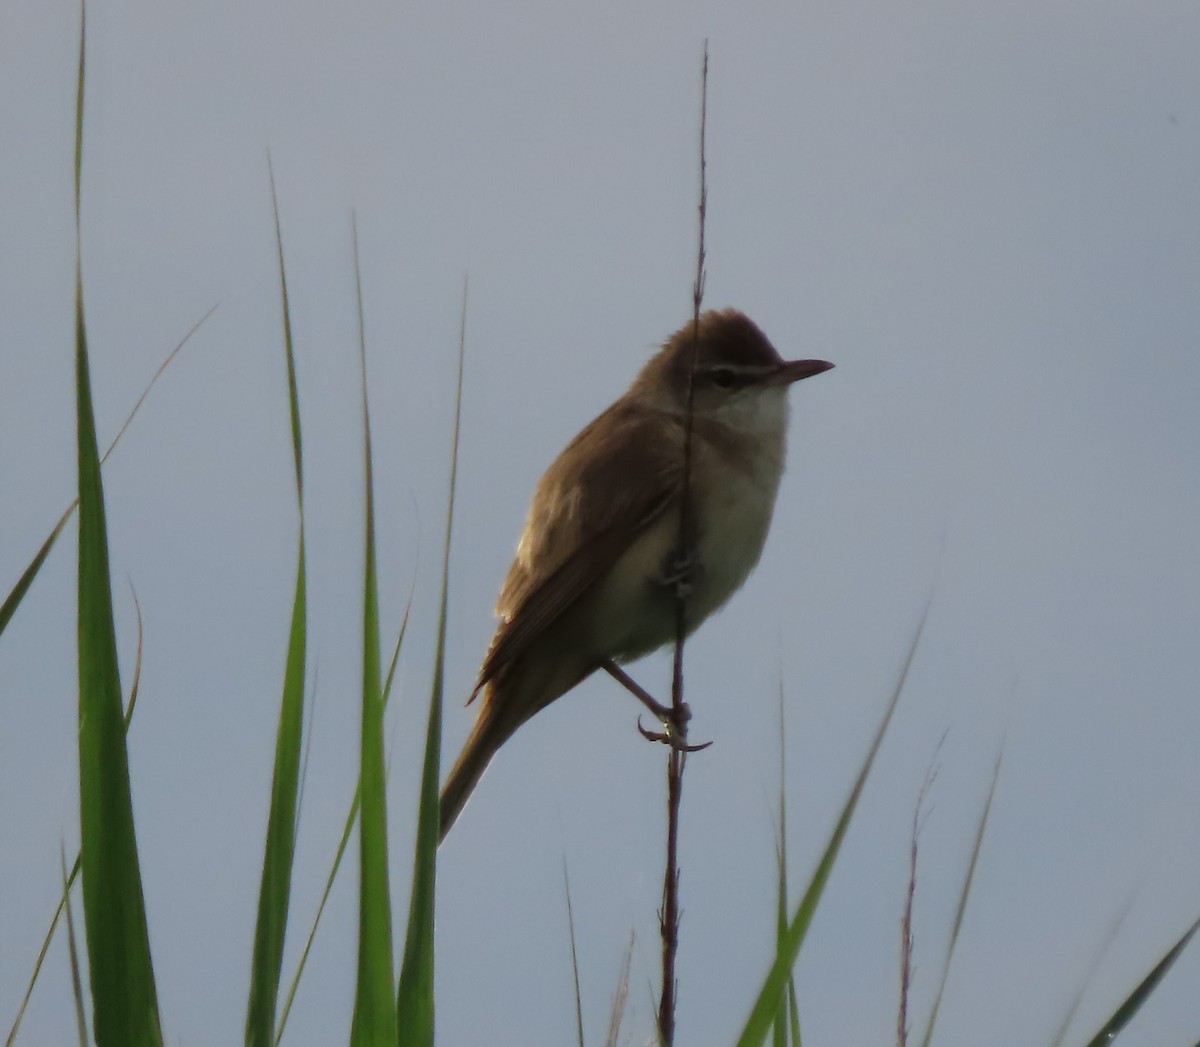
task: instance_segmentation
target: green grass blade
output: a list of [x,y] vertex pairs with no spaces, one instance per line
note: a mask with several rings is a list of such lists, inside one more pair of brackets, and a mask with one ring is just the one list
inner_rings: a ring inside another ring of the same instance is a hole
[[[788,924],[787,915],[787,848],[786,829],[787,825],[786,802],[786,732],[784,690],[781,677],[779,689],[779,714],[780,722],[779,737],[780,781],[777,850],[777,952],[784,942]],[[788,982],[773,1024],[773,1042],[776,1047],[788,1047],[790,1038],[794,1045],[799,1046],[798,1009],[793,975],[789,972]]]
[[[20,604],[78,504],[76,497],[64,511],[0,607],[0,633],[1,635]],[[218,307],[214,305],[187,333],[166,357],[150,380],[100,460],[102,466],[117,445],[157,381],[191,337]]]
[[1088,1043],[1087,1047],[1102,1047],[1111,1043],[1134,1016],[1153,992],[1200,927],[1200,919],[1197,919],[1134,989]]
[[[777,933],[776,948],[777,952],[784,946],[788,924],[786,895],[786,867],[781,835],[779,851],[777,858],[778,875],[777,888]],[[788,998],[787,989],[791,982],[791,978],[785,986],[772,1025],[772,1040],[774,1047],[788,1047],[788,1038],[789,1034],[787,1006]]]
[[313,921],[289,988],[277,1027],[275,1043],[279,1044],[312,946],[315,939],[315,935],[338,872],[359,812],[360,802],[360,790],[356,788],[329,874]]
[[929,607],[927,603],[887,708],[850,795],[842,810],[830,840],[788,927],[773,963],[737,1042],[739,1047],[757,1047],[763,1043],[770,1030],[792,968],[833,866],[874,760],[896,707],[926,623]]
[[63,897],[65,905],[70,972],[78,1035],[80,1047],[88,1047],[88,1035],[76,935],[72,909],[70,901],[70,887],[66,867],[64,846],[60,846],[60,866],[63,888]]
[[415,571],[414,574],[413,583],[406,603],[396,641],[390,658],[388,671],[384,679],[383,700],[385,709],[387,708],[398,663],[398,659],[409,619],[415,587]]
[[[276,1029],[276,1045],[280,1042],[318,927],[338,872],[359,812],[360,794],[356,787],[345,821],[342,834],[332,862],[322,894],[288,991]],[[386,708],[390,695],[391,686],[407,626],[412,602],[412,590],[406,606],[392,655],[384,689],[384,703]]]
[[418,826],[413,861],[414,869],[405,947],[397,992],[398,1040],[399,1047],[432,1047],[434,1035],[434,931],[436,860],[439,832],[439,792],[444,668],[449,569],[461,414],[463,368],[467,306],[467,288],[464,282],[460,330],[456,395],[445,532],[438,627],[419,803]]
[[302,740],[306,650],[306,574],[304,528],[302,448],[292,331],[281,231],[274,177],[270,174],[279,274],[292,441],[299,523],[296,580],[277,733],[272,788],[257,915],[245,1033],[248,1047],[271,1047],[275,1038],[275,1019],[287,923],[294,858]]
[[[55,909],[33,965],[31,974],[16,1015],[5,1040],[5,1047],[13,1047],[26,1010],[59,921],[67,909],[70,893],[78,877],[81,867],[81,855],[77,851],[69,874],[65,877],[63,893]],[[125,708],[124,725],[127,735],[135,707],[141,673],[143,644],[143,627],[140,605],[131,585],[136,615],[137,642],[130,696]]]
[[1135,897],[1131,896],[1118,915],[1111,923],[1099,948],[1092,959],[1070,1004],[1066,1011],[1062,1020],[1049,1047],[1061,1047],[1066,1041],[1067,1034],[1086,992],[1088,987],[1116,938],[1132,906]]
[[89,375],[79,241],[84,82],[85,26],[82,9],[78,75],[75,155],[76,278],[75,283],[75,346],[79,491],[78,626],[80,804],[83,893],[95,1040],[98,1047],[160,1047],[161,1035],[135,836],[112,607],[104,502]]
[[23,599],[78,503],[76,499],[63,513],[27,567],[22,573],[14,587],[0,608],[0,633],[1,635]]
[[[787,859],[786,770],[786,735],[784,693],[781,679],[779,696],[780,702],[780,786],[779,819],[780,828],[779,843],[778,933],[782,935],[786,930],[787,881]],[[791,1047],[801,1047],[801,1036],[797,990],[793,973],[789,971],[787,987],[787,1020],[788,1037]]]
[[794,979],[790,979],[788,986],[789,1024],[792,1047],[801,1047],[801,1037],[799,1017],[798,999]]
[[963,881],[937,990],[921,1043],[921,1047],[929,1047],[966,910],[994,798],[1003,759],[1003,745],[995,763],[987,797],[978,822],[967,869]]
[[379,641],[372,460],[366,372],[365,332],[356,220],[353,231],[363,405],[365,488],[365,540],[363,610],[363,667],[361,728],[359,836],[360,852],[359,937],[356,995],[350,1040],[352,1047],[394,1047],[396,1039],[396,1015],[393,991],[391,917],[386,836],[386,811],[382,692]]
[[297,575],[276,744],[272,791],[256,924],[245,1042],[263,1047],[274,1042],[274,1017],[280,980],[294,856],[297,801],[302,724],[303,679],[305,656],[305,578],[303,542],[298,551]]
[[135,610],[136,624],[136,644],[134,665],[128,701],[125,706],[123,721],[124,729],[127,737],[140,689],[140,684],[143,656],[143,644],[144,636],[142,615],[139,601],[131,581],[130,590]]
[[66,879],[66,886],[53,915],[36,957],[26,989],[5,1041],[5,1047],[13,1047],[26,1010],[59,921],[63,914],[69,891],[72,887],[79,873],[81,862],[80,856],[77,855],[69,875]]

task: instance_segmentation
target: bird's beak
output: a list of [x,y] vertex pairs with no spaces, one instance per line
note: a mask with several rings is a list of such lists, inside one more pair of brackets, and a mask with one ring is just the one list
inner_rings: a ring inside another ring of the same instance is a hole
[[800,380],[822,373],[834,367],[833,363],[822,360],[797,360],[783,362],[776,372],[768,378],[768,385],[788,385]]

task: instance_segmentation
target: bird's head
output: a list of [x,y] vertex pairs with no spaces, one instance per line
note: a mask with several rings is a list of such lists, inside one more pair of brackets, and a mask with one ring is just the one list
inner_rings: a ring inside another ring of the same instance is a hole
[[739,428],[753,425],[766,414],[784,416],[786,388],[793,383],[831,369],[834,364],[817,359],[785,360],[753,321],[735,309],[722,309],[701,313],[698,325],[690,321],[673,333],[639,373],[632,390],[640,399],[659,409],[682,414],[686,409],[691,379],[694,411],[697,418],[711,418]]

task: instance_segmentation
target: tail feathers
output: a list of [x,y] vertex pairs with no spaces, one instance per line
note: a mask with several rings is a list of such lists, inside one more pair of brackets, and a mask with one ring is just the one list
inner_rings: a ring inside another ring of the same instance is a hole
[[440,797],[440,842],[444,840],[493,756],[519,725],[507,722],[495,715],[496,704],[488,700],[492,695],[485,695],[485,700],[465,745],[443,786]]

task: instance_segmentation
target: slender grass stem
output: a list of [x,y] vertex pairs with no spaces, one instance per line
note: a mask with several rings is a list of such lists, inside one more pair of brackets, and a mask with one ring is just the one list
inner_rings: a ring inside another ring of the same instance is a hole
[[[667,807],[668,817],[663,897],[659,918],[662,947],[662,981],[658,1017],[659,1041],[667,1047],[674,1044],[676,997],[676,964],[680,913],[678,891],[679,884],[678,845],[683,776],[687,753],[684,748],[672,746],[668,755],[667,774]],[[708,47],[706,40],[702,60],[699,160],[700,185],[698,211],[698,239],[696,273],[693,288],[693,329],[691,365],[689,371],[683,455],[683,472],[679,519],[678,548],[680,558],[687,561],[694,546],[695,530],[690,492],[694,402],[694,377],[699,338],[699,325],[705,278],[705,233],[707,200],[705,144],[707,113]],[[673,660],[672,687],[672,721],[685,745],[687,721],[683,681],[683,656],[686,631],[686,587],[681,584],[677,589],[676,612],[676,638]]]

